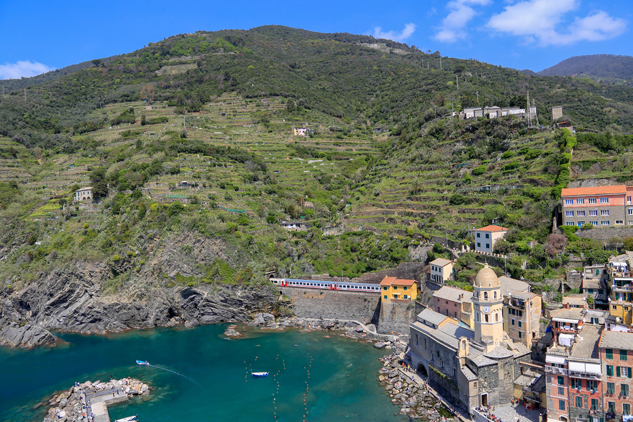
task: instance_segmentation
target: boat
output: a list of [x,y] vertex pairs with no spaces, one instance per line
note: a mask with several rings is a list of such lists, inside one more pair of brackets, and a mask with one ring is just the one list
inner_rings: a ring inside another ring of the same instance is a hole
[[137,365],[144,366],[148,366],[150,365],[148,361],[136,360]]
[[119,419],[114,422],[129,422],[138,421],[137,416],[138,418],[138,415],[134,415],[134,416],[127,417],[120,419]]
[[253,372],[252,375],[253,377],[258,378],[266,377],[270,374],[267,372]]

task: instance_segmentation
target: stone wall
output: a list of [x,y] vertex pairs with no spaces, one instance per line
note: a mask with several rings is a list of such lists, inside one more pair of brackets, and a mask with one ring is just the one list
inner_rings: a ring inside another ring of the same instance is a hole
[[621,227],[601,228],[596,228],[588,230],[578,230],[575,234],[579,237],[584,238],[588,238],[601,241],[608,241],[614,238],[618,238],[622,239],[633,236],[633,227],[627,227],[619,226]]
[[417,316],[415,312],[416,306],[415,302],[404,303],[402,302],[382,302],[381,305],[379,319],[377,329],[377,333],[388,334],[394,334],[399,333],[408,336],[409,334],[409,330],[410,322],[415,321]]
[[294,312],[296,316],[308,318],[340,319],[349,320],[356,320],[362,323],[377,323],[379,319],[380,305],[380,295],[376,294],[312,289],[304,289],[289,287],[281,287],[277,286],[278,291],[291,298],[294,306]]

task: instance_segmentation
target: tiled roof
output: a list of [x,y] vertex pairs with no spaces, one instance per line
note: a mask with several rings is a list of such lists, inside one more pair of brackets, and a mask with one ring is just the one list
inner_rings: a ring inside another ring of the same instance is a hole
[[441,258],[438,258],[433,261],[429,263],[432,265],[434,265],[438,266],[443,267],[449,264],[452,264],[453,262],[453,261]]
[[380,283],[381,286],[391,286],[393,282],[396,278],[397,277],[385,277]]
[[[599,346],[601,348],[609,348],[629,350],[633,350],[633,333],[620,332],[616,331],[603,331]],[[584,329],[583,334],[584,336]]]
[[471,302],[471,300],[473,293],[468,291],[453,287],[448,286],[444,286],[437,291],[433,293],[433,297],[436,298],[458,302]]
[[498,226],[494,225],[490,225],[483,227],[475,230],[478,231],[488,231],[492,232],[503,231],[508,231],[508,228]]
[[530,288],[529,284],[523,281],[504,276],[499,277],[500,287],[501,292],[502,296],[507,296],[511,293],[514,294],[520,292],[528,292]]
[[552,312],[551,315],[552,319],[562,319],[575,320],[579,321],[583,319],[583,315],[584,311],[582,308],[571,308],[569,309],[561,309],[556,312]]
[[418,314],[418,320],[421,321],[423,320],[428,322],[437,326],[438,325],[448,318],[448,317],[434,311],[428,308]]
[[561,197],[570,196],[596,195],[607,194],[623,194],[627,191],[625,185],[617,185],[615,186],[586,187],[576,188],[566,188],[562,189],[561,193]]
[[583,297],[563,297],[562,300],[563,305],[565,304],[576,305],[585,306],[587,303],[585,298]]
[[595,359],[599,358],[598,343],[600,339],[600,333],[603,326],[595,325],[587,325],[582,328],[582,333],[575,338],[575,343],[572,348],[571,353],[571,357],[586,358],[591,358]]
[[412,286],[414,283],[415,285],[415,280],[411,279],[395,279],[392,283],[392,285],[407,286]]

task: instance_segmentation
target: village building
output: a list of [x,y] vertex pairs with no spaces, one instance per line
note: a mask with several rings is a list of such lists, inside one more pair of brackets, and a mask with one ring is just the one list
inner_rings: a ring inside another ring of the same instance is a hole
[[581,308],[585,309],[588,308],[587,298],[583,295],[570,295],[562,298],[562,303],[564,308]]
[[92,187],[85,187],[75,191],[73,199],[76,201],[92,200]]
[[282,221],[280,224],[282,228],[285,228],[286,230],[293,231],[303,231],[307,230],[308,226],[307,223],[303,222],[292,222]]
[[441,258],[438,258],[430,262],[430,273],[429,280],[434,283],[440,285],[444,285],[445,282],[452,279],[453,275],[453,261]]
[[[547,350],[546,359],[547,404],[548,420],[553,420],[569,422],[582,421],[599,421],[604,420],[603,389],[603,371],[598,344],[603,328],[600,324],[583,324],[578,326],[569,343],[555,343]],[[582,311],[573,309],[565,311]]]
[[310,129],[303,127],[299,128],[293,128],[293,135],[296,136],[306,136],[309,134],[314,132],[313,129]]
[[605,264],[595,265],[585,266],[582,275],[582,284],[581,286],[583,294],[586,298],[593,297],[593,307],[600,309],[608,309],[608,294],[607,296],[609,275]]
[[451,317],[466,324],[468,327],[473,328],[473,318],[472,303],[471,299],[473,294],[474,293],[457,288],[448,286],[444,286],[433,294],[433,300],[435,312]]
[[628,253],[610,258],[606,270],[608,274],[608,279],[607,284],[609,291],[609,307],[610,315],[614,317],[616,322],[629,326],[633,326],[633,274],[628,265],[630,258]]
[[477,407],[490,405],[494,406],[509,405],[514,396],[516,380],[521,377],[522,363],[530,364],[530,351],[522,343],[514,343],[504,331],[502,313],[503,301],[499,279],[493,270],[486,265],[476,276],[472,300],[474,316],[474,329],[467,328],[459,324],[456,320],[429,309],[422,311],[410,325],[410,357],[413,365],[423,376],[427,376],[429,384],[454,405],[473,415],[478,412]]
[[599,341],[599,351],[604,376],[603,389],[604,393],[602,407],[607,420],[628,422],[633,420],[633,415],[631,411],[633,400],[631,396],[631,390],[633,386],[633,333],[627,332],[608,331],[604,330]]
[[508,230],[507,228],[502,227],[494,225],[489,225],[484,227],[474,230],[475,244],[475,249],[477,252],[492,253],[494,250],[494,246],[497,241],[501,239],[507,234]]
[[405,301],[410,302],[416,300],[418,295],[418,286],[416,281],[411,279],[399,279],[395,277],[386,277],[380,282],[381,290],[381,300],[385,302],[400,301]]
[[614,186],[588,187],[584,188],[563,188],[561,193],[562,213],[562,224],[570,226],[581,226],[586,223],[590,223],[595,227],[605,227],[627,225],[633,225],[633,186],[618,185]]
[[531,350],[532,344],[540,338],[540,320],[542,309],[542,304],[541,297],[531,292],[514,292],[504,296],[504,307],[503,311],[504,321],[504,330],[513,341],[525,344]]
[[552,122],[553,122],[563,117],[563,107],[561,106],[555,106],[553,107],[552,108]]
[[562,346],[571,346],[571,342],[583,327],[585,320],[586,310],[579,308],[572,308],[568,309],[562,309],[554,311],[550,314],[551,318],[551,325],[553,333],[553,338],[554,342]]
[[525,108],[517,107],[508,107],[491,106],[485,107],[464,108],[463,112],[459,113],[460,120],[466,120],[479,117],[486,117],[490,119],[504,117],[512,115],[523,118],[530,117],[535,120],[537,113],[536,107],[530,107],[527,112]]

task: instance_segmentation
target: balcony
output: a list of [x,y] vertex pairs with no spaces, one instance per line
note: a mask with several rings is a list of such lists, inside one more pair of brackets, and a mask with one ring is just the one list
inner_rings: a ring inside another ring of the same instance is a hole
[[633,286],[632,286],[629,284],[620,286],[616,285],[613,285],[612,288],[613,291],[618,291],[633,292]]
[[544,366],[545,372],[560,375],[567,375],[568,373],[567,369],[550,366]]
[[571,327],[567,326],[561,327],[554,326],[552,327],[554,332],[563,333],[574,334],[578,333],[578,328],[576,327]]
[[596,374],[584,372],[580,372],[572,371],[570,369],[569,374],[570,377],[587,379],[592,380],[599,380],[603,379],[601,374]]

